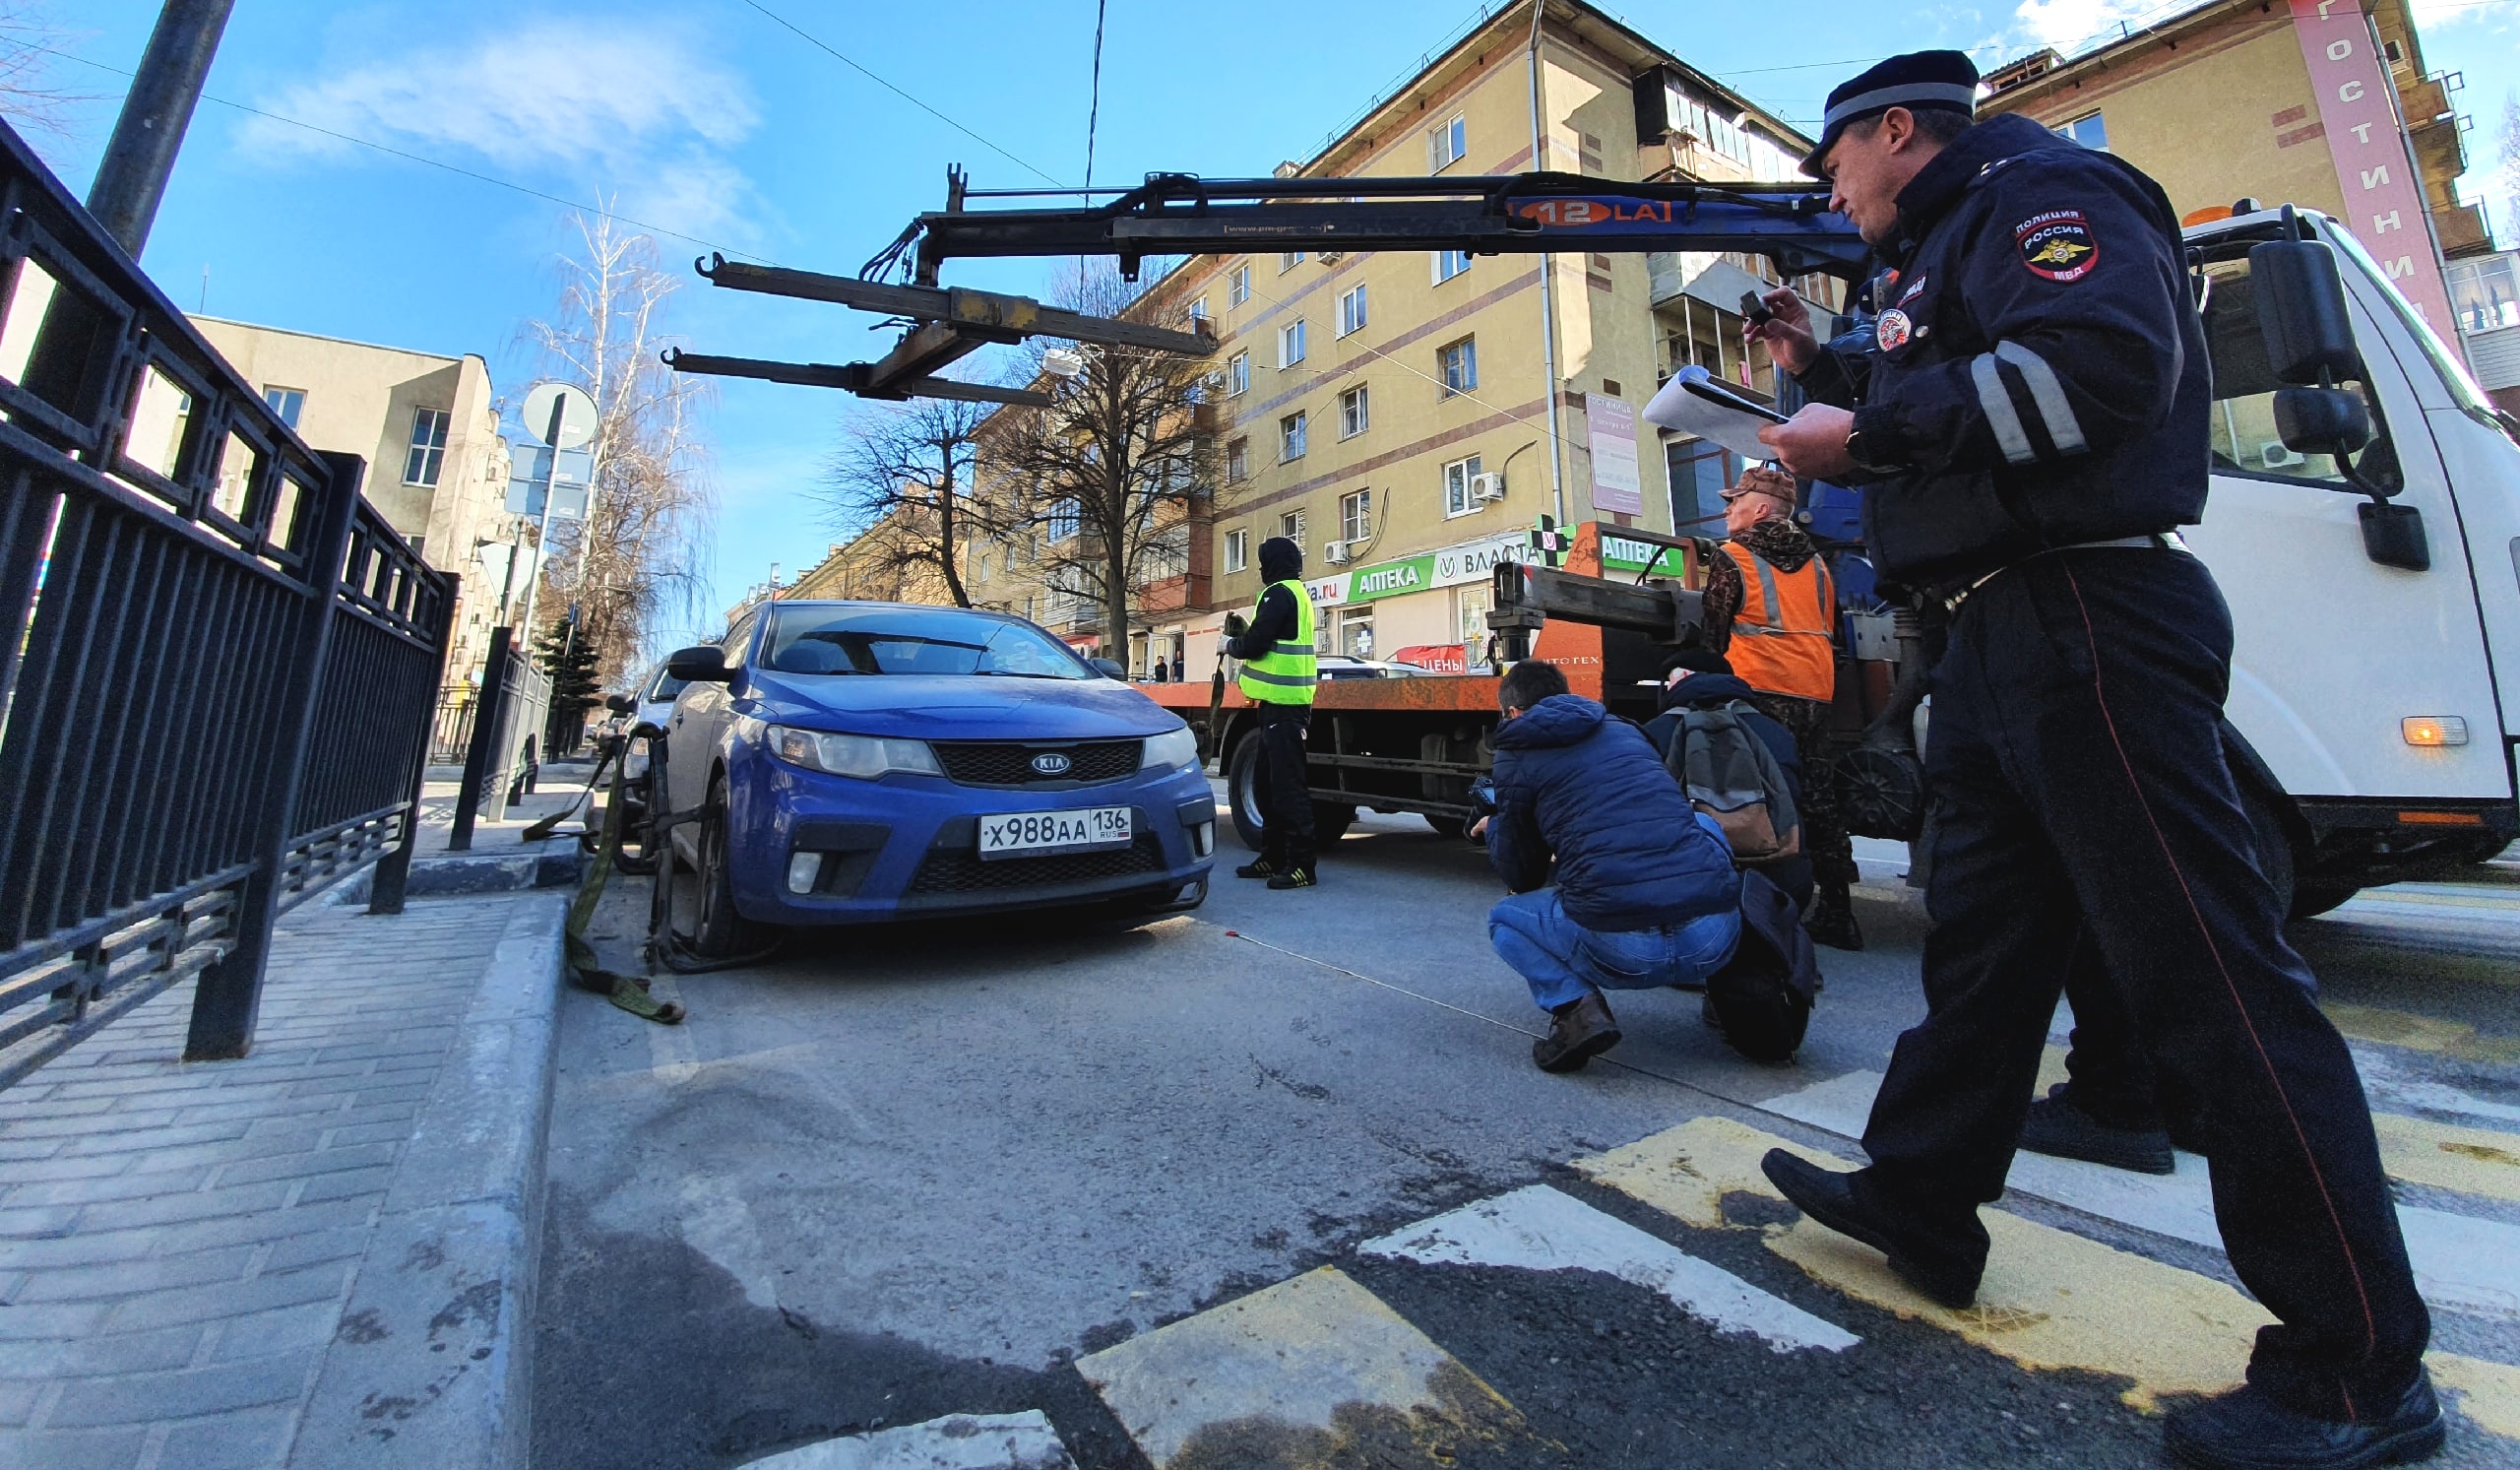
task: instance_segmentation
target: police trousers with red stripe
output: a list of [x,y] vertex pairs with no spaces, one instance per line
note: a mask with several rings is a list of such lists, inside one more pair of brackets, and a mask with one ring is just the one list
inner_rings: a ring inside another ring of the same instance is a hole
[[2110,547],[2049,552],[2003,571],[1962,605],[1934,678],[1926,760],[1939,820],[1926,900],[1931,923],[1922,958],[1927,1019],[1901,1037],[1863,1137],[1881,1192],[1963,1248],[1987,1248],[1973,1207],[2001,1194],[2077,931],[2087,925],[2156,1069],[2197,1102],[2219,1228],[2235,1273],[2279,1321],[2259,1332],[2248,1377],[2281,1402],[2323,1419],[2351,1420],[2386,1404],[2414,1375],[2429,1333],[2384,1176],[2365,1097],[2345,1043],[2313,1002],[2314,977],[2282,935],[2276,894],[2253,861],[2253,837],[2219,738],[2233,642],[2229,610],[2204,566],[2181,550]]

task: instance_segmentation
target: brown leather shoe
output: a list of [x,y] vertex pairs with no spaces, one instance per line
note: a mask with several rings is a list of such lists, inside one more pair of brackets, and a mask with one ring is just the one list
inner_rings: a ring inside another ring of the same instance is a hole
[[1611,1048],[1622,1038],[1606,1002],[1598,994],[1591,994],[1553,1009],[1549,1034],[1534,1042],[1533,1058],[1543,1070],[1553,1073],[1568,1073],[1581,1069],[1591,1057]]

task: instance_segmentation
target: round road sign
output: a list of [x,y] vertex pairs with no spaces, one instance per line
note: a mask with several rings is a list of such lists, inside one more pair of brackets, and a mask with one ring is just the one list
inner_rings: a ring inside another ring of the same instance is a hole
[[563,450],[582,447],[596,435],[598,420],[595,403],[585,391],[573,385],[546,381],[533,386],[520,413],[525,428],[537,439]]

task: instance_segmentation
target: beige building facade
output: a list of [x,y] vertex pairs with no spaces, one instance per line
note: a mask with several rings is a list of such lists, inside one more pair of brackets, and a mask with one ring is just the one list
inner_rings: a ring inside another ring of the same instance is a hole
[[[1764,350],[1744,357],[1737,307],[1742,291],[1780,285],[1763,260],[1715,254],[1501,256],[1373,252],[1197,257],[1152,288],[1140,308],[1152,318],[1197,316],[1215,324],[1220,484],[1185,526],[1179,596],[1141,601],[1128,663],[1186,652],[1186,665],[1205,661],[1204,633],[1258,597],[1258,544],[1281,534],[1302,543],[1324,650],[1374,658],[1483,648],[1493,561],[1521,550],[1540,516],[1667,530],[1710,528],[1738,458],[1656,431],[1640,414],[1669,374],[1693,361],[1765,395],[1775,387]],[[1475,29],[1308,160],[1279,170],[1311,178],[1556,171],[1606,179],[1790,180],[1807,139],[1596,8],[1570,0],[1544,0],[1537,38],[1532,5],[1512,6]],[[1021,547],[975,548],[994,561],[975,590],[1020,611],[1100,617],[1059,593],[1008,582],[1008,549],[1020,569]],[[1844,301],[1833,281],[1795,283],[1827,311]]]
[[505,512],[510,452],[498,429],[501,410],[483,357],[449,357],[205,316],[192,318],[202,333],[312,448],[358,455],[367,465],[363,494],[431,565],[462,579],[446,676],[451,685],[478,675],[492,627],[502,620],[502,587],[512,607],[521,608],[535,564],[531,543],[509,578],[509,559],[518,541],[518,518]]

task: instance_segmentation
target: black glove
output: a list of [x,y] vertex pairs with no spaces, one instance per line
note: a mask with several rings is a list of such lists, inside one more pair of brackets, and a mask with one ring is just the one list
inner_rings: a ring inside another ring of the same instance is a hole
[[[1468,802],[1472,811],[1465,828],[1477,825],[1480,820],[1492,819],[1499,813],[1493,778],[1481,776],[1471,781],[1468,792]],[[1484,844],[1484,834],[1469,839],[1475,843]]]
[[1224,620],[1223,629],[1227,636],[1239,639],[1247,633],[1248,624],[1241,614],[1230,611]]

